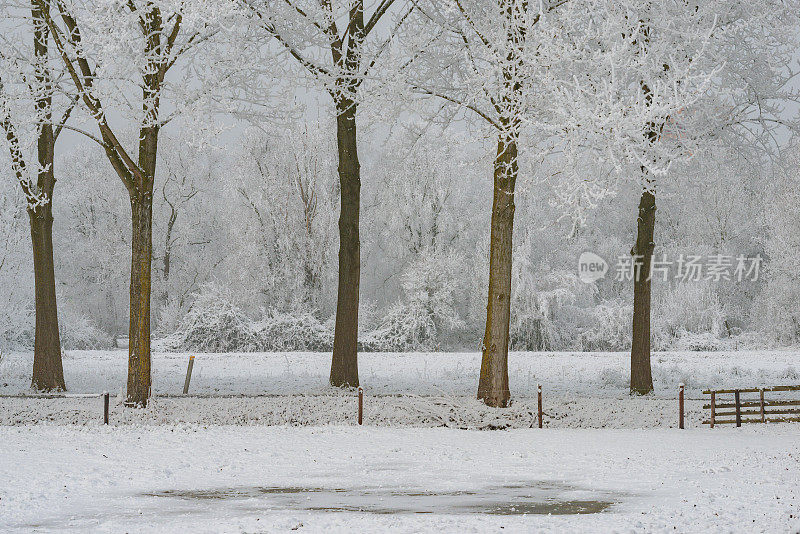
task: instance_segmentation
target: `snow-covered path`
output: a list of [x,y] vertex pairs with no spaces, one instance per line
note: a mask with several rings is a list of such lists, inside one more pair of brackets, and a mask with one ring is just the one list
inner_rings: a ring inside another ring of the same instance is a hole
[[[545,530],[557,532],[797,532],[800,527],[800,427],[778,424],[738,429],[641,430],[541,429],[483,432],[420,428],[233,426],[60,427],[39,425],[31,427],[0,427],[0,531],[203,532],[268,532],[295,529],[299,532],[373,532],[379,529],[401,532],[511,532]],[[534,512],[600,511],[610,502],[605,512],[577,515],[541,515]],[[313,510],[309,508],[332,508],[346,511]],[[529,515],[503,515],[528,510]]]

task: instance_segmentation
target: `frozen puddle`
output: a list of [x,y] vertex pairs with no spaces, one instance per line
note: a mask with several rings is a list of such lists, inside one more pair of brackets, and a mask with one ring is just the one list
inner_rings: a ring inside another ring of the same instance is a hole
[[147,497],[176,499],[182,501],[221,501],[231,504],[236,503],[249,510],[296,510],[340,512],[344,511],[384,514],[420,513],[457,514],[479,513],[501,515],[519,515],[532,514],[549,515],[590,514],[603,512],[618,502],[608,492],[594,493],[564,484],[548,482],[538,482],[530,484],[497,486],[479,490],[444,492],[414,491],[405,489],[377,488],[334,489],[317,487],[239,487],[197,490],[168,490],[143,494]]

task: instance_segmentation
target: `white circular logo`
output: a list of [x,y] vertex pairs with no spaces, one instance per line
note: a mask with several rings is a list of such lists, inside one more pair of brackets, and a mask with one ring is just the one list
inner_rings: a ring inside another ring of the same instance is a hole
[[579,279],[585,283],[591,283],[603,278],[608,271],[608,264],[603,258],[596,254],[588,251],[582,253],[578,260],[578,269]]

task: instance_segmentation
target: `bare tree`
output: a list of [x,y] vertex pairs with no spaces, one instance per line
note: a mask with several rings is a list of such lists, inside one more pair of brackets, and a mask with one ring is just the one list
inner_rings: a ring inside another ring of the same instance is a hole
[[[252,11],[255,21],[297,62],[326,89],[332,99],[335,111],[341,203],[339,225],[339,277],[334,342],[330,378],[330,383],[335,386],[358,386],[357,342],[360,274],[360,234],[359,221],[361,181],[357,137],[357,109],[362,85],[391,41],[397,29],[413,8],[403,8],[396,24],[383,36],[378,27],[395,4],[396,0],[380,0],[370,15],[365,14],[364,1],[340,2],[325,0],[308,6],[295,0],[241,0]],[[323,60],[320,54],[330,54],[330,61]]]
[[[746,137],[746,147],[766,146],[778,128],[797,129],[797,122],[781,118],[781,103],[797,101],[797,92],[789,88],[795,75],[793,67],[796,37],[797,4],[795,0],[760,3],[732,0],[703,4],[687,2],[655,2],[644,0],[623,5],[609,4],[605,17],[597,20],[603,28],[597,47],[604,52],[598,78],[564,80],[564,129],[614,168],[640,192],[630,274],[633,281],[633,308],[630,387],[631,394],[646,394],[654,390],[651,368],[651,278],[655,243],[657,191],[677,186],[675,168],[691,160],[693,155],[717,142],[736,147]],[[752,39],[752,35],[770,35],[767,39]]]
[[515,190],[519,172],[519,143],[524,125],[530,122],[531,92],[535,87],[545,94],[553,88],[538,89],[534,73],[546,63],[547,51],[537,58],[537,48],[547,29],[537,32],[543,21],[561,7],[566,1],[545,1],[535,5],[514,0],[473,1],[450,0],[443,3],[437,2],[419,3],[422,23],[430,22],[434,29],[424,34],[423,40],[415,39],[410,58],[404,66],[411,70],[414,64],[424,63],[427,76],[421,78],[411,75],[411,85],[416,91],[436,97],[472,112],[492,128],[496,137],[489,250],[489,277],[485,329],[482,344],[482,359],[477,397],[490,406],[506,407],[509,403],[508,360],[515,199]]
[[[33,254],[35,293],[35,336],[32,387],[38,390],[66,390],[62,362],[56,295],[53,244],[53,217],[52,206],[55,181],[54,157],[56,141],[71,112],[74,102],[68,105],[58,126],[54,129],[52,116],[54,83],[48,56],[49,42],[49,30],[44,19],[49,10],[49,3],[33,1],[31,6],[32,46],[33,54],[30,62],[33,72],[31,76],[24,76],[23,85],[27,85],[34,109],[32,115],[36,132],[36,165],[27,166],[17,127],[12,119],[9,102],[0,78],[0,122],[8,144],[13,169],[27,201]],[[37,177],[35,183],[30,175],[35,173]]]
[[[102,97],[96,90],[101,65],[92,62],[84,45],[84,27],[76,16],[74,7],[70,8],[64,0],[54,0],[58,11],[52,15],[47,11],[44,16],[58,51],[83,104],[99,129],[99,137],[88,135],[102,147],[109,161],[129,193],[132,220],[130,298],[129,353],[127,401],[130,405],[145,406],[151,390],[150,326],[151,312],[152,209],[159,136],[161,129],[172,116],[164,116],[161,105],[167,75],[180,56],[211,33],[202,23],[194,30],[183,27],[183,3],[176,3],[171,11],[163,12],[170,5],[147,0],[128,2],[121,10],[128,10],[135,22],[129,34],[125,33],[124,20],[130,20],[125,12],[110,13],[110,17],[92,21],[107,30],[118,24],[121,31],[117,37],[130,39],[141,74],[140,80],[142,112],[138,122],[138,144],[136,152],[125,147],[117,130],[110,125]],[[44,8],[44,0],[34,0]]]

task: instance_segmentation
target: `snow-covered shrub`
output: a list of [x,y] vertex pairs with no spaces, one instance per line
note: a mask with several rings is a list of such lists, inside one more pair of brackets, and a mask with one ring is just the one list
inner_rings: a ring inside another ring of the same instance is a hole
[[216,284],[210,283],[203,286],[175,332],[160,340],[157,346],[164,350],[219,352],[293,351],[330,351],[333,344],[333,321],[323,323],[310,311],[285,312],[272,309],[263,312],[259,320],[253,320],[233,303],[229,292]]
[[[29,236],[24,205],[16,181],[0,179],[0,350],[33,349],[35,330],[35,318],[33,304],[34,288]],[[0,160],[0,167],[6,162]]]
[[533,351],[556,350],[563,347],[562,336],[574,338],[574,331],[566,332],[558,326],[561,319],[569,320],[567,316],[573,312],[572,308],[579,298],[580,293],[586,290],[575,274],[564,271],[551,272],[541,277],[523,262],[519,262],[513,273],[510,336],[510,343],[512,350],[529,350]]
[[366,298],[359,298],[359,305],[358,328],[358,336],[359,340],[365,335],[378,327],[382,318],[381,311],[375,301],[370,300]]
[[536,281],[536,274],[532,270],[526,256],[512,265],[512,284],[511,313],[509,338],[510,350],[538,351],[547,350],[552,346],[551,333],[551,325],[546,312],[553,307],[548,306],[548,300],[553,297],[559,298],[560,293],[539,293]]
[[18,305],[19,306],[5,308],[0,311],[0,348],[8,350],[32,349],[34,345],[35,331],[34,327],[35,323],[34,311],[32,306]]
[[155,323],[156,333],[161,337],[167,336],[179,330],[181,325],[181,321],[188,311],[180,299],[169,296],[166,300],[158,309],[157,316]]
[[113,344],[112,336],[100,329],[84,314],[68,312],[61,314],[59,321],[60,337],[62,348],[69,350],[97,350],[110,348]]
[[761,332],[755,331],[743,332],[720,341],[722,344],[722,350],[757,350],[772,349],[777,346],[774,338]]
[[800,271],[797,266],[800,258],[800,167],[800,145],[795,144],[786,151],[782,162],[772,182],[772,189],[767,196],[767,237],[764,244],[765,263],[760,274],[761,290],[755,299],[750,318],[754,326],[768,341],[782,345],[797,345],[800,340],[800,308],[797,304],[800,300]]
[[576,274],[565,271],[550,272],[537,279],[533,271],[522,269],[514,278],[517,285],[513,289],[510,340],[512,349],[537,351],[550,350],[611,351],[627,349],[630,342],[631,306],[619,300],[606,301],[595,305],[597,290],[595,284],[585,284],[579,280]]
[[464,328],[465,323],[458,311],[461,258],[456,254],[423,253],[419,259],[411,264],[402,275],[402,284],[403,298],[390,307],[376,329],[363,335],[361,341],[362,350],[389,351],[418,350],[435,349],[442,333],[448,330],[452,331]]
[[590,324],[586,327],[582,328],[579,334],[580,349],[586,351],[619,351],[629,349],[631,342],[632,314],[632,305],[619,301],[609,301],[597,305],[589,310]]
[[[725,315],[719,299],[708,282],[687,282],[678,284],[669,290],[656,302],[652,316],[653,326],[653,339],[655,348],[662,350],[669,348],[677,341],[688,334],[707,334],[716,339],[720,339],[726,332],[724,325]],[[708,339],[703,343],[708,345]]]
[[188,312],[183,318],[179,329],[164,342],[165,348],[174,350],[214,352],[255,351],[259,350],[259,340],[251,326],[251,319],[237,306],[233,303],[227,291],[215,283],[208,283],[202,286]]
[[685,351],[703,352],[710,351],[717,351],[722,349],[723,345],[720,339],[710,332],[695,333],[685,332],[670,345],[670,348],[674,350]]
[[331,351],[333,346],[333,326],[332,321],[322,323],[310,312],[296,312],[290,313],[271,310],[265,312],[260,320],[252,324],[250,328],[260,351]]
[[779,378],[783,380],[797,380],[800,376],[800,375],[794,366],[790,365],[785,368],[785,369],[781,371]]
[[776,342],[781,345],[790,345],[797,344],[800,339],[800,310],[796,305],[800,298],[800,291],[790,290],[786,292],[778,291],[773,287],[767,290],[768,294],[763,296],[755,309],[762,313],[755,312],[753,318],[755,325],[761,329]]
[[374,330],[365,334],[360,341],[361,349],[367,351],[390,351],[427,350],[433,348],[432,344],[436,338],[437,330],[431,314],[416,302],[406,303],[398,302],[391,306],[378,327]]
[[[800,300],[800,276],[797,272],[796,263],[788,258],[789,251],[784,250],[766,266],[764,274],[767,280],[763,291],[757,298],[752,313],[752,320],[756,328],[762,332],[774,342],[783,345],[792,345],[800,342],[800,309],[797,305]],[[800,245],[791,246],[784,241],[780,246],[792,249],[791,252],[800,251]],[[774,248],[779,246],[771,243]]]

